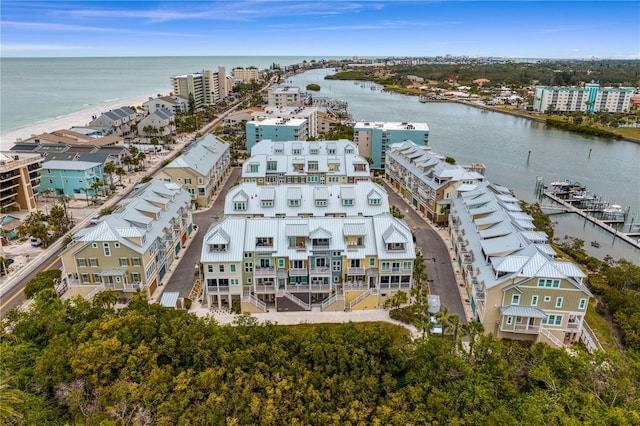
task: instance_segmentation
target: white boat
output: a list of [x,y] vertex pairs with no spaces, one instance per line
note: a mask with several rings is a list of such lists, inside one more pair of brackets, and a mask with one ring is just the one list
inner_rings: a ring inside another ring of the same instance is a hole
[[603,213],[607,214],[618,215],[624,214],[624,212],[621,206],[619,205],[613,204],[608,207],[603,209]]
[[586,201],[589,200],[594,200],[595,198],[595,196],[586,192],[579,192],[581,193],[576,193],[572,194],[572,198],[578,200],[582,200]]
[[562,186],[567,186],[571,184],[570,182],[565,180],[566,181],[561,181],[551,182],[550,185],[555,187]]

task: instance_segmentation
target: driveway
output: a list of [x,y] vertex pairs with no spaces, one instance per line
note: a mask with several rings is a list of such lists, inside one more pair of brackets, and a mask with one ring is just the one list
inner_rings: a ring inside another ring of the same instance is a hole
[[223,215],[225,198],[227,193],[232,185],[238,181],[241,175],[241,167],[234,167],[223,187],[218,193],[211,207],[205,210],[197,211],[193,213],[193,223],[197,225],[198,229],[196,234],[186,250],[181,255],[178,266],[177,266],[165,287],[164,291],[180,292],[180,297],[188,297],[191,290],[194,284],[196,267],[200,260],[203,238],[212,223],[216,222],[221,219]]
[[447,306],[450,314],[458,314],[461,322],[466,323],[467,317],[454,271],[452,261],[452,253],[443,239],[444,229],[440,233],[435,229],[403,198],[392,189],[385,181],[384,186],[389,196],[389,205],[398,206],[404,215],[403,220],[414,230],[416,237],[416,245],[422,247],[422,252],[425,262],[428,281],[430,285],[431,293],[440,296],[442,306]]

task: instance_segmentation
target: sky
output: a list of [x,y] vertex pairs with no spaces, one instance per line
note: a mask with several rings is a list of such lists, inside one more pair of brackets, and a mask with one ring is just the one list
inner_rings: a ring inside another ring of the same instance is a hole
[[523,58],[589,58],[640,59],[640,1],[492,1],[454,1],[338,0],[310,1],[232,0],[188,1],[0,1],[0,57],[92,57],[137,56],[250,56],[258,55],[328,57],[334,56],[363,57],[460,55]]

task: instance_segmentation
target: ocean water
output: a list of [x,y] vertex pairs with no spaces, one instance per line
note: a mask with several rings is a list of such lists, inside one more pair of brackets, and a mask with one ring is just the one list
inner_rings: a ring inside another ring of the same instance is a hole
[[201,71],[205,69],[215,69],[219,66],[225,67],[228,76],[234,67],[254,66],[260,69],[268,68],[275,63],[281,66],[299,63],[305,60],[332,59],[328,57],[303,57],[285,56],[281,57],[263,56],[217,56],[213,57],[131,57],[109,58],[0,58],[0,133],[34,123],[77,112],[119,100],[160,93],[167,94],[171,91],[171,76]]

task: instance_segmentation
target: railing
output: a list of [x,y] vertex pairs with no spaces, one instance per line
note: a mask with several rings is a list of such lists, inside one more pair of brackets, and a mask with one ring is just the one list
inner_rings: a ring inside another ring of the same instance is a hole
[[364,275],[365,273],[365,268],[363,267],[347,267],[347,275]]
[[284,292],[283,294],[284,298],[285,298],[291,301],[306,310],[311,310],[311,306],[310,304],[303,301],[297,297],[288,292]]
[[517,325],[517,323],[514,327],[514,331],[529,333],[536,333],[536,334],[540,332],[540,325]]
[[366,291],[357,297],[352,301],[349,304],[349,308],[350,310],[356,305],[365,299],[372,294],[370,290],[368,290]]
[[380,283],[378,288],[385,290],[393,290],[406,289],[410,289],[412,284],[408,283]]
[[571,323],[572,322],[568,323],[567,324],[566,328],[571,330],[575,330],[580,328],[580,323],[575,323],[577,322]]
[[540,326],[540,333],[543,335],[557,347],[560,348],[564,348],[565,346],[562,341],[555,336],[548,330],[544,327]]
[[259,309],[265,312],[267,311],[267,307],[265,303],[253,295],[246,295],[242,297],[242,301],[246,303],[250,303],[257,307]]
[[341,300],[345,300],[343,294],[335,293],[321,302],[321,311],[324,311],[327,307],[336,302]]
[[123,289],[123,291],[136,291],[143,288],[143,284],[139,282],[133,282],[135,283],[128,284],[124,284]]
[[329,267],[310,267],[309,270],[309,275],[312,276],[324,276],[331,275],[331,268]]
[[259,277],[275,277],[276,273],[276,268],[274,267],[258,267],[254,268],[254,276]]
[[308,275],[308,271],[307,268],[290,268],[288,271],[290,276],[306,276]]
[[228,292],[229,290],[229,286],[207,286],[207,293],[213,293]]
[[582,330],[580,336],[580,340],[586,347],[589,352],[593,352],[595,350],[599,350],[604,352],[603,348],[599,342],[592,329],[588,325],[586,321],[583,321]]
[[347,282],[343,287],[344,290],[367,290],[370,288],[364,282],[360,281],[356,282],[358,283],[351,282]]
[[331,290],[332,285],[330,284],[317,284],[311,283],[310,287],[310,291],[315,292],[327,292]]
[[273,293],[277,290],[276,289],[274,285],[255,285],[253,290],[257,293]]

